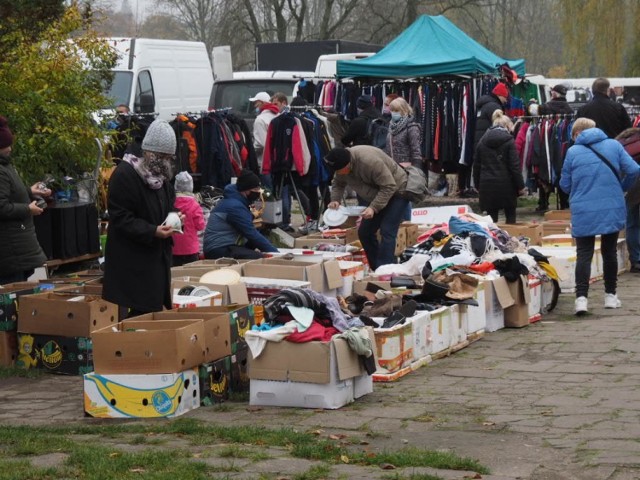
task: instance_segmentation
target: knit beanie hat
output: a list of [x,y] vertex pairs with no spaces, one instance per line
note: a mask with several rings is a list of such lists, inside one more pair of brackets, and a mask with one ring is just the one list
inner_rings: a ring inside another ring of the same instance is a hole
[[8,126],[8,122],[6,118],[0,115],[0,149],[3,149],[12,145],[13,143],[13,135],[11,131]]
[[566,95],[568,90],[566,86],[562,84],[558,84],[553,87],[552,90],[563,96],[565,96]]
[[372,106],[372,100],[370,96],[366,95],[362,95],[357,99],[356,103],[356,107],[360,109],[365,109]]
[[349,164],[351,160],[350,152],[345,148],[341,148],[337,147],[331,150],[324,158],[324,162],[327,167],[332,171],[336,171],[340,170]]
[[508,98],[509,96],[509,91],[506,85],[505,84],[500,82],[493,88],[492,93],[497,96],[502,96],[500,97]]
[[157,119],[148,128],[142,143],[142,150],[158,153],[162,153],[174,155],[176,152],[176,146],[177,142],[175,133],[171,126],[164,120]]
[[251,171],[244,169],[237,178],[236,185],[239,192],[247,191],[261,186],[260,180],[258,176]]
[[176,175],[175,180],[175,188],[176,192],[184,192],[193,193],[193,180],[191,175],[187,171],[182,171]]

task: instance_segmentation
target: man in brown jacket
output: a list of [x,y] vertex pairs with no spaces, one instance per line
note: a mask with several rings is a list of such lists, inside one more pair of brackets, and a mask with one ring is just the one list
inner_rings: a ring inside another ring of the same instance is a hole
[[[339,208],[346,186],[351,187],[361,199],[369,204],[362,214],[362,220],[358,232],[359,238],[365,251],[370,267],[374,270],[383,265],[397,262],[394,254],[398,230],[409,201],[400,197],[398,193],[406,188],[407,173],[390,157],[379,148],[361,145],[348,148],[333,148],[324,159],[325,165],[335,173],[331,193],[331,202],[327,207],[335,209]],[[381,242],[376,237],[379,230]]]

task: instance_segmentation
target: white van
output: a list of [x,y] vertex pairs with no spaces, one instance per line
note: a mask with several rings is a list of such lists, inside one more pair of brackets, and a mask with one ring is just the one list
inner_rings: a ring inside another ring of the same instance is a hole
[[159,119],[172,120],[176,113],[197,112],[206,111],[213,82],[211,63],[204,43],[198,42],[139,38],[108,38],[108,43],[118,51],[119,59],[114,71],[114,78],[107,95],[112,101],[112,109],[121,104],[128,105],[132,113],[157,113]]

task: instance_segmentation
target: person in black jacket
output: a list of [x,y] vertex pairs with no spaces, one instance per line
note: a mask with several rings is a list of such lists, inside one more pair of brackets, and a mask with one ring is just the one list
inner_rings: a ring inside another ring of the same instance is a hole
[[[493,88],[491,94],[480,96],[476,102],[476,119],[474,137],[474,152],[480,140],[488,129],[492,126],[493,122],[492,115],[497,110],[503,110],[509,96],[509,91],[505,83],[500,82]],[[471,179],[471,171],[472,165],[460,164],[458,172],[458,188],[460,196],[475,196],[475,192],[469,188]],[[474,187],[478,188],[477,183]]]
[[609,138],[615,138],[624,130],[631,127],[631,121],[627,112],[624,106],[610,99],[608,95],[610,84],[609,80],[605,78],[597,78],[592,85],[592,90],[593,96],[592,100],[578,109],[577,116],[582,117],[589,118],[595,121],[597,127],[604,131]]
[[356,100],[356,105],[358,116],[352,120],[346,133],[342,138],[342,142],[345,146],[366,145],[371,145],[371,140],[368,134],[368,127],[370,122],[381,117],[380,113],[373,105],[371,97],[366,95],[362,95]]
[[8,126],[8,121],[0,115],[0,271],[0,285],[25,281],[33,273],[34,269],[44,264],[46,257],[37,239],[32,217],[43,213],[43,209],[37,205],[36,196],[47,197],[51,195],[51,191],[38,183],[27,189],[10,159],[13,141],[13,135]]
[[163,224],[167,216],[174,208],[175,192],[171,181],[174,175],[176,136],[170,125],[165,120],[155,120],[148,129],[142,143],[142,158],[127,153],[110,178],[108,190],[108,204],[109,222],[105,256],[105,272],[103,284],[103,299],[121,306],[121,317],[125,315],[125,308],[129,317],[172,307],[170,291],[170,269],[172,265],[173,227]]
[[[574,113],[572,108],[566,100],[567,87],[562,84],[557,84],[551,90],[551,100],[540,106],[538,110],[538,115],[552,115],[561,114],[570,115]],[[544,212],[548,210],[549,204],[549,197],[554,187],[539,180],[538,189],[539,196],[538,205],[535,212]],[[558,198],[559,196],[560,209],[564,209],[569,208],[569,197],[562,189],[557,189]]]
[[525,188],[524,182],[520,168],[520,162],[512,132],[514,125],[510,118],[504,115],[501,110],[496,110],[493,115],[493,126],[487,130],[477,145],[473,167],[474,183],[479,187],[479,201],[481,210],[487,212],[497,224],[499,211],[504,208],[507,224],[516,223],[516,216],[517,196],[524,194]]

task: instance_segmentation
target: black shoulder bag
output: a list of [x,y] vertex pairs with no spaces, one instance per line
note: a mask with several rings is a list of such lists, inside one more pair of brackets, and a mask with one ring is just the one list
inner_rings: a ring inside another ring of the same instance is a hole
[[611,170],[622,187],[622,182],[618,173],[611,163],[607,160],[607,158],[602,155],[589,145],[583,145],[589,149],[599,157]]

